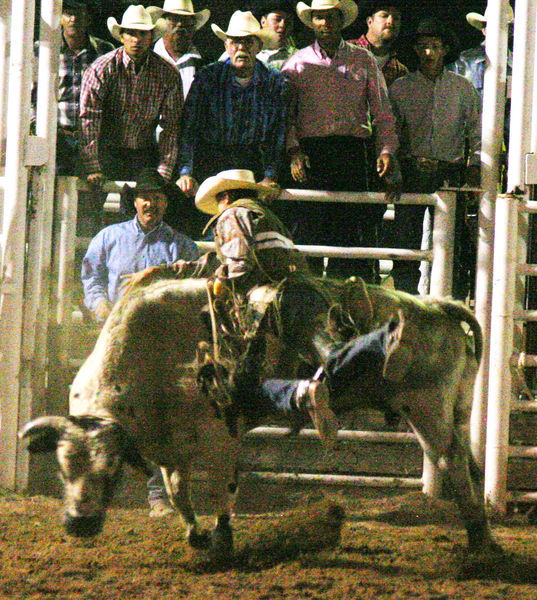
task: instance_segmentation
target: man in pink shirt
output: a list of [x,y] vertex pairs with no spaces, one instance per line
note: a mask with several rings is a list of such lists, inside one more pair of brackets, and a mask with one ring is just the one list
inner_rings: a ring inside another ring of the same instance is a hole
[[[315,31],[315,43],[293,54],[281,71],[288,79],[292,97],[292,105],[287,142],[293,180],[307,188],[336,191],[364,191],[368,189],[366,144],[374,129],[376,133],[376,171],[381,178],[390,173],[393,167],[393,158],[398,146],[394,117],[391,110],[384,78],[374,57],[366,50],[343,41],[341,31],[355,20],[358,13],[357,5],[351,0],[313,0],[311,8],[302,2],[297,3],[297,13],[302,22]],[[302,243],[316,243],[349,247],[377,245],[377,230],[385,207],[371,205],[352,205],[317,203],[308,203],[303,207],[299,207],[300,213],[295,224],[290,224],[296,240]],[[329,260],[329,274],[337,276],[361,275],[370,280],[373,276],[372,264],[347,259]]]

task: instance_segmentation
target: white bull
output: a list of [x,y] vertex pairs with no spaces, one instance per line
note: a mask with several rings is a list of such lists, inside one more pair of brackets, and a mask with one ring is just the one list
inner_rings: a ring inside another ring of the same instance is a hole
[[[139,465],[138,454],[163,467],[165,482],[172,502],[186,521],[189,541],[195,546],[208,542],[215,553],[231,552],[232,545],[229,518],[236,482],[235,469],[241,437],[233,437],[213,406],[198,393],[193,368],[198,342],[208,335],[197,314],[206,302],[205,280],[161,281],[127,294],[114,308],[98,340],[94,350],[74,380],[70,397],[71,418],[44,417],[26,425],[21,435],[30,439],[30,451],[56,450],[65,487],[66,527],[75,535],[94,535],[100,530],[109,500],[123,460]],[[375,405],[382,390],[383,404],[401,415],[416,433],[425,452],[446,474],[467,529],[470,549],[477,552],[496,548],[490,533],[484,505],[481,474],[471,454],[468,435],[472,390],[481,352],[481,331],[472,313],[458,302],[413,296],[358,284],[350,288],[332,290],[333,296],[342,296],[355,324],[362,333],[387,321],[392,314],[401,313],[405,322],[405,343],[402,361],[386,365],[385,377],[352,381],[341,397],[333,398],[335,412]],[[189,495],[189,473],[194,459],[201,454],[212,465],[211,478],[217,522],[211,539],[199,533]],[[303,337],[297,344],[304,346]]]

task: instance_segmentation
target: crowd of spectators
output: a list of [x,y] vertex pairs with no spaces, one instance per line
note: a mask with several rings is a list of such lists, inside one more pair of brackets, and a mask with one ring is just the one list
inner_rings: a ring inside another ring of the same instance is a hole
[[[119,21],[109,16],[106,25],[115,45],[89,34],[91,19],[87,4],[78,0],[64,0],[58,93],[57,171],[62,175],[76,175],[86,180],[90,191],[79,195],[79,219],[93,237],[82,265],[85,304],[96,321],[102,321],[121,293],[120,277],[153,266],[198,258],[194,239],[203,236],[207,218],[195,208],[193,197],[204,180],[226,170],[249,170],[271,199],[282,186],[331,191],[385,191],[395,202],[400,191],[430,193],[445,185],[479,187],[481,99],[485,58],[483,45],[458,55],[456,37],[441,19],[424,18],[412,32],[401,32],[403,4],[398,0],[369,0],[358,5],[352,0],[311,0],[310,4],[285,0],[258,0],[233,13],[226,27],[211,23],[215,44],[224,43],[219,61],[209,62],[195,46],[196,35],[212,18],[208,8],[194,7],[191,0],[164,0],[163,7],[129,5]],[[382,233],[385,205],[310,202],[287,204],[274,202],[273,207],[297,243],[352,247],[379,245],[380,238],[388,247],[419,248],[430,227],[431,215],[418,206],[397,206],[391,231]],[[460,193],[457,202],[454,296],[465,299],[471,288],[472,236],[466,225],[466,196]],[[311,270],[339,278],[357,274],[368,281],[379,281],[374,261],[342,259],[310,260]],[[121,211],[130,219],[98,231],[106,180],[135,181],[136,187],[122,192]],[[395,287],[416,294],[419,275],[416,262],[394,262]],[[396,43],[401,35],[410,40],[418,67],[411,71],[397,58]],[[367,29],[358,39],[345,40],[345,31],[360,15]],[[312,43],[299,49],[293,36],[299,22],[313,37]],[[468,13],[468,24],[486,33],[486,14]],[[161,498],[161,481],[154,481],[153,500]]]
[[[58,117],[58,174],[75,174],[86,179],[92,192],[81,195],[80,218],[95,233],[105,195],[100,191],[104,180],[135,180],[142,169],[153,168],[165,181],[168,206],[164,221],[194,238],[201,238],[206,219],[194,208],[193,197],[201,181],[225,169],[251,169],[260,183],[278,186],[335,191],[385,190],[394,199],[399,191],[430,192],[445,184],[479,186],[480,100],[484,67],[484,46],[467,51],[457,58],[458,41],[445,23],[435,18],[424,18],[413,31],[401,31],[403,5],[397,0],[356,3],[352,0],[311,0],[311,4],[281,0],[258,0],[233,13],[226,28],[211,22],[216,48],[220,38],[225,50],[219,61],[209,63],[195,46],[195,36],[210,20],[210,11],[200,6],[197,11],[190,0],[165,0],[162,7],[129,5],[119,21],[109,16],[106,26],[117,47],[89,34],[90,14],[86,2],[66,0],[63,5]],[[393,226],[383,228],[384,205],[275,202],[274,209],[299,243],[345,246],[379,246],[419,248],[422,241],[423,208],[397,206]],[[379,280],[373,261],[329,259],[328,276],[359,275],[370,281]],[[417,292],[417,263],[395,262],[393,272],[396,287]],[[409,39],[419,67],[412,72],[396,57],[397,38]],[[293,34],[299,24],[313,35],[313,43],[297,50]],[[367,29],[360,38],[345,40],[345,30],[355,23],[359,14]],[[461,195],[456,236],[462,239],[470,234],[464,228],[466,210]],[[486,14],[469,13],[468,23],[486,34]],[[468,295],[470,280],[454,284],[457,297]],[[312,270],[321,274],[324,261],[311,258]],[[132,213],[131,203],[121,206],[126,216]]]

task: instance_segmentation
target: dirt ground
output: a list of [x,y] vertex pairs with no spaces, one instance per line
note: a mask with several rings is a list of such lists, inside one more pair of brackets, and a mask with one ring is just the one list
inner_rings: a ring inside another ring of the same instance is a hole
[[[465,535],[451,503],[426,497],[415,491],[397,495],[357,498],[337,490],[298,491],[271,484],[257,496],[273,502],[252,502],[252,495],[239,501],[234,521],[236,556],[230,564],[213,565],[203,553],[197,553],[185,546],[179,516],[150,520],[145,506],[110,508],[102,534],[91,540],[69,539],[61,527],[61,501],[51,497],[2,494],[0,498],[0,598],[31,600],[56,599],[98,600],[132,599],[255,600],[367,600],[402,599],[453,600],[537,599],[537,529],[520,513],[494,525],[494,534],[506,554],[488,559],[469,558],[464,550]],[[285,509],[276,510],[277,498],[284,499]],[[202,517],[203,524],[210,525],[209,517]]]

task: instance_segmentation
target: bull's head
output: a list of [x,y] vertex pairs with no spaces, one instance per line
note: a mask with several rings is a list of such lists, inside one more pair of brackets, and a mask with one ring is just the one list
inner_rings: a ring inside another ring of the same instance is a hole
[[45,416],[30,422],[19,433],[20,439],[29,439],[28,448],[31,453],[43,453],[56,451],[60,472],[60,476],[64,486],[64,525],[68,534],[80,537],[88,537],[98,534],[102,528],[106,511],[121,476],[122,467],[125,462],[149,475],[151,471],[124,431],[117,423],[93,416],[71,416],[67,417]]

